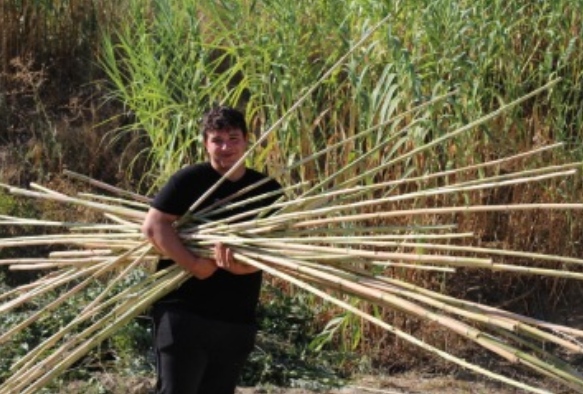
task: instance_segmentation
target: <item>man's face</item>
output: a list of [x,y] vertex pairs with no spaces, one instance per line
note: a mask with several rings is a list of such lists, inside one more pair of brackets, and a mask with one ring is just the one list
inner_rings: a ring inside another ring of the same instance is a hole
[[206,132],[206,138],[204,142],[211,164],[215,170],[222,174],[230,170],[235,163],[245,154],[247,147],[247,139],[240,129],[230,129],[226,130],[215,130]]

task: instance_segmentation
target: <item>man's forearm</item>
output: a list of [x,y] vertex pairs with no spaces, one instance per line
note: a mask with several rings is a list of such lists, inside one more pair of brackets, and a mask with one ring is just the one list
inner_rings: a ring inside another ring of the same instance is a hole
[[216,271],[217,267],[213,260],[198,256],[185,246],[174,229],[170,226],[163,225],[159,227],[150,229],[146,234],[148,238],[157,249],[166,256],[174,261],[199,279],[204,279],[210,276]]

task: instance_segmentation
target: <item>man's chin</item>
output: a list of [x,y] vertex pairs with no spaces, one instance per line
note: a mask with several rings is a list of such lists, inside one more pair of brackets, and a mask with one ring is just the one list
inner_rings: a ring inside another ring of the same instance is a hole
[[222,162],[221,163],[221,167],[226,170],[230,170],[236,163],[236,161],[224,161]]

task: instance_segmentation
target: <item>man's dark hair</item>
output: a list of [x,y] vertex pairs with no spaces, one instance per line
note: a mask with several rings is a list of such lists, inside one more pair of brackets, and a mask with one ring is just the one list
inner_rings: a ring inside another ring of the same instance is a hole
[[243,113],[233,108],[226,106],[217,106],[208,111],[203,117],[202,126],[203,136],[206,140],[206,134],[208,131],[219,130],[240,129],[245,137],[247,134],[247,127]]

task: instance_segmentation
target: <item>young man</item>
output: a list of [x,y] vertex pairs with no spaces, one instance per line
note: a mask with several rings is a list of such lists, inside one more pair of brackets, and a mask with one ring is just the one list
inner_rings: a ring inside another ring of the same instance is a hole
[[[189,166],[175,173],[154,199],[142,227],[143,234],[169,259],[160,261],[160,269],[176,262],[193,276],[179,288],[166,296],[155,304],[152,313],[154,321],[158,379],[157,394],[233,394],[244,363],[253,348],[257,329],[255,314],[263,273],[253,267],[237,262],[229,249],[219,243],[214,247],[215,259],[204,258],[196,255],[182,243],[173,225],[195,202],[225,174],[233,169],[229,176],[197,209],[201,209],[265,178],[267,176],[242,165],[232,169],[245,153],[248,145],[247,129],[243,114],[234,109],[225,106],[212,109],[203,118],[203,138],[209,161]],[[270,180],[261,186],[239,197],[235,201],[282,189],[276,181]],[[229,211],[231,215],[271,204],[277,197],[250,203]],[[224,218],[223,213],[215,219]]]

